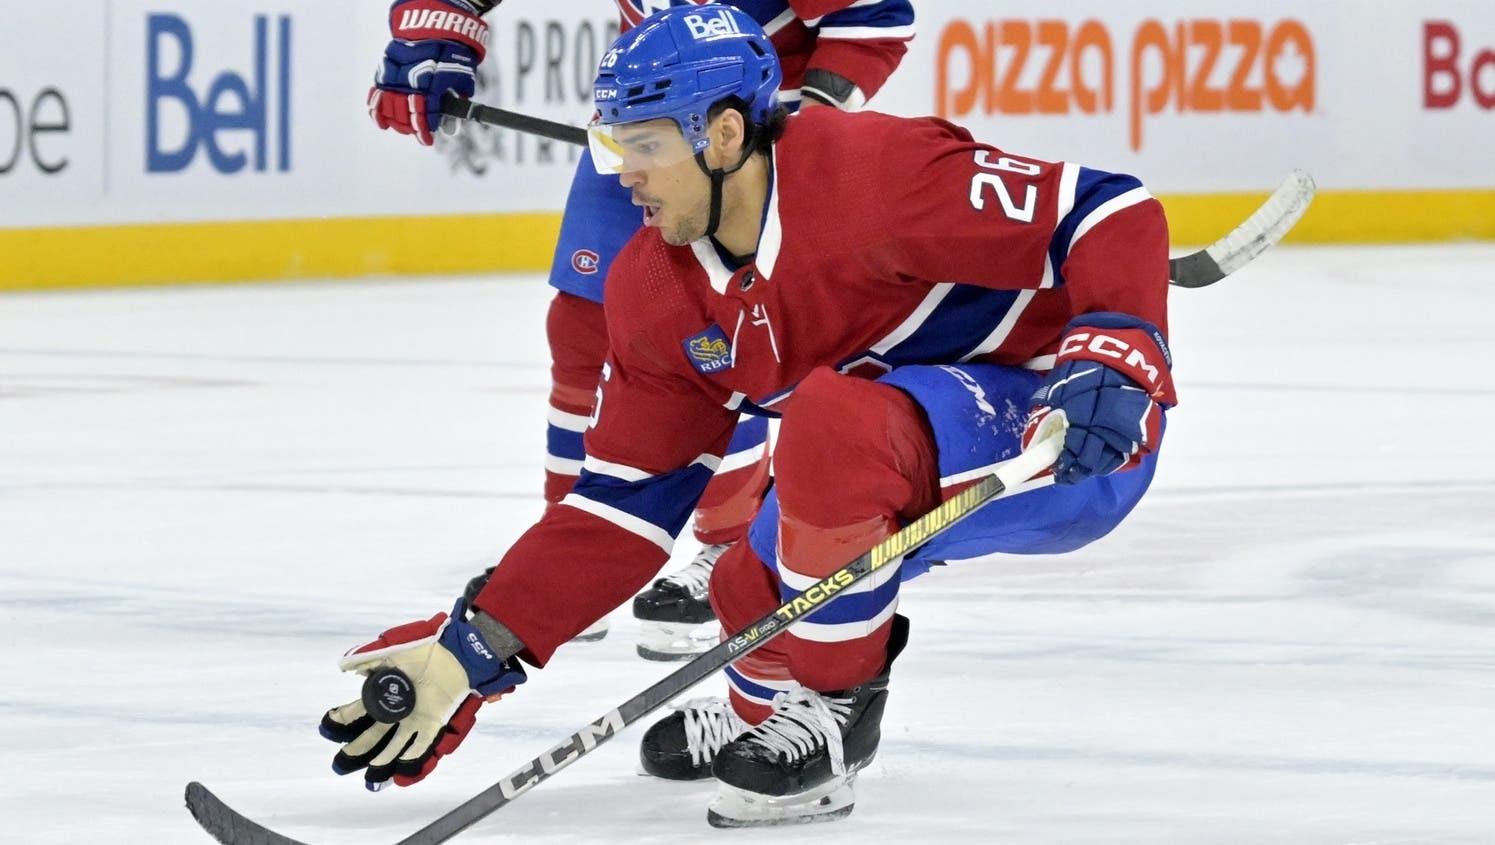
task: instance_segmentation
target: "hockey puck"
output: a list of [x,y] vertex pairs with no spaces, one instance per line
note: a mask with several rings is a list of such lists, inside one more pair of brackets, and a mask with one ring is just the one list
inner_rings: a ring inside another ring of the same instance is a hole
[[366,679],[362,688],[362,701],[369,716],[380,723],[393,723],[398,722],[413,712],[416,700],[415,686],[406,674],[396,668],[382,668],[371,673]]

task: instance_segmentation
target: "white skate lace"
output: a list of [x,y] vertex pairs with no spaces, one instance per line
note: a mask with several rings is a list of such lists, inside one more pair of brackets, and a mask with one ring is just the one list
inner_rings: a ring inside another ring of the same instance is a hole
[[705,545],[686,567],[678,572],[664,578],[665,581],[682,586],[694,597],[698,599],[706,596],[712,571],[718,559],[729,548],[729,544]]
[[777,693],[773,700],[773,713],[764,721],[752,729],[745,737],[781,754],[787,762],[794,762],[811,753],[822,741],[827,749],[833,774],[840,775],[845,773],[844,751],[842,743],[841,727],[850,716],[849,700],[829,698],[805,687],[796,687],[790,690]]
[[672,708],[683,712],[686,738],[693,765],[700,766],[709,763],[722,746],[747,730],[749,726],[739,718],[731,708],[727,700],[718,698],[700,698],[687,701]]

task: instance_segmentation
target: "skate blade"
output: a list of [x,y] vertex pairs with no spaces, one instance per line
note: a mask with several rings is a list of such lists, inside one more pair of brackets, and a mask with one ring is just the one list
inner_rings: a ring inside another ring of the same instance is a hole
[[696,623],[671,623],[641,620],[640,634],[636,649],[639,656],[651,661],[685,661],[709,650],[720,641],[719,626],[716,622]]
[[768,796],[749,792],[718,782],[718,793],[708,808],[707,819],[711,826],[719,828],[740,828],[797,825],[833,821],[848,817],[854,809],[854,778],[843,781],[835,780],[801,794],[789,796]]

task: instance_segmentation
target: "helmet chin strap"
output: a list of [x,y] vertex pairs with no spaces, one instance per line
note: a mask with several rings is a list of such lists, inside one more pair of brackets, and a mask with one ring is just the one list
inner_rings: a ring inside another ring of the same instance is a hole
[[711,180],[711,193],[710,214],[706,230],[702,237],[711,237],[715,235],[721,222],[721,213],[725,178],[743,168],[753,153],[754,145],[753,141],[757,131],[750,129],[744,140],[744,151],[738,162],[729,169],[711,168],[706,162],[704,151],[695,154],[695,159],[700,169]]

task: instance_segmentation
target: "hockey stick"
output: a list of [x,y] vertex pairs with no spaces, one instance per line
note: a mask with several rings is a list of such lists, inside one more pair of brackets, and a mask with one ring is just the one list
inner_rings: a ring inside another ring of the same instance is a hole
[[446,116],[494,127],[511,129],[583,147],[588,146],[587,131],[577,127],[477,103],[448,94],[442,100],[442,112]]
[[[901,558],[985,505],[1047,469],[1058,458],[1066,428],[1062,414],[1053,414],[1042,425],[1032,445],[995,472],[945,502],[732,637],[709,650],[513,772],[479,794],[398,843],[402,845],[435,845],[446,841],[586,755],[623,730],[735,660],[759,648],[857,582]],[[186,805],[203,829],[225,845],[306,845],[267,829],[234,811],[200,783],[192,782],[186,787]]]
[[1299,169],[1293,171],[1257,210],[1232,232],[1205,249],[1170,261],[1170,276],[1173,284],[1187,288],[1203,287],[1214,283],[1244,266],[1283,238],[1307,212],[1316,192],[1316,186],[1311,174]]
[[[1294,170],[1260,207],[1232,232],[1204,249],[1170,260],[1170,278],[1173,284],[1187,288],[1199,288],[1215,283],[1239,269],[1282,239],[1306,212],[1315,194],[1315,182],[1305,170]],[[580,146],[588,145],[586,130],[568,125],[480,104],[448,95],[443,101],[443,115],[491,126],[513,129]]]

